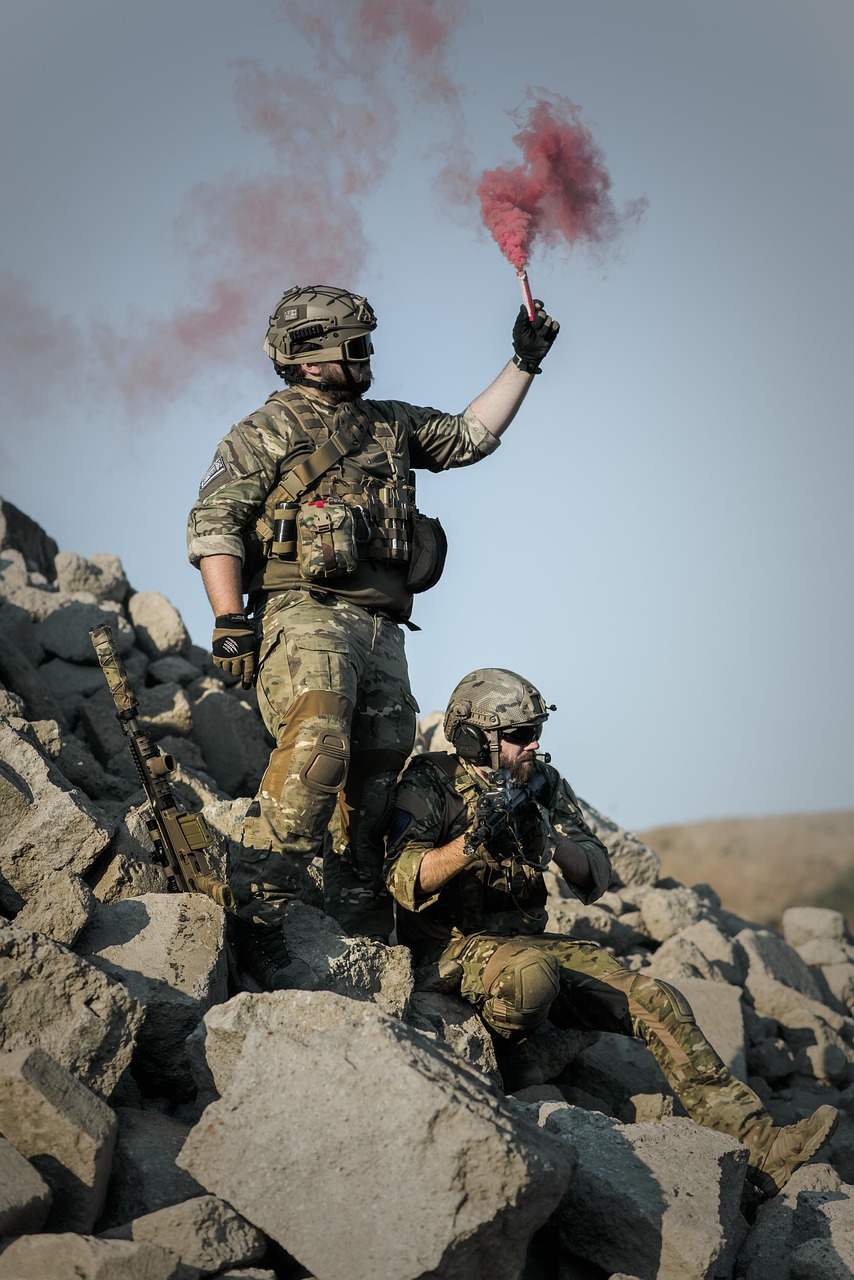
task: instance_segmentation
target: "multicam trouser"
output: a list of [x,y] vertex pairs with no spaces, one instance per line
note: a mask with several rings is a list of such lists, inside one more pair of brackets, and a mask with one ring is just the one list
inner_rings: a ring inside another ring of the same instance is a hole
[[511,1040],[529,1032],[549,1016],[559,1024],[637,1036],[646,1042],[688,1116],[696,1122],[742,1140],[771,1121],[758,1096],[731,1073],[701,1032],[686,999],[668,983],[625,968],[601,947],[551,934],[512,937],[478,934],[458,940],[446,948],[436,963],[444,989],[455,989],[478,1009],[482,1018],[498,1036]]
[[[293,591],[272,596],[262,620],[257,689],[261,715],[276,743],[257,794],[244,822],[242,856],[230,876],[242,918],[274,924],[282,907],[301,889],[311,861],[324,852],[327,907],[349,931],[388,935],[392,926],[391,901],[382,885],[382,837],[392,786],[414,742],[417,707],[410,692],[402,629],[395,622],[328,594]],[[335,839],[327,833],[334,816]]]

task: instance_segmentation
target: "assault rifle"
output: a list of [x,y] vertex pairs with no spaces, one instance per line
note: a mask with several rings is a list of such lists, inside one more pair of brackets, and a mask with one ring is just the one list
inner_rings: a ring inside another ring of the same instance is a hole
[[142,729],[137,718],[139,707],[113,640],[111,628],[107,625],[90,629],[90,636],[117,710],[117,717],[125,737],[151,811],[147,826],[154,848],[154,859],[164,868],[170,892],[203,892],[229,911],[235,908],[235,900],[231,888],[215,875],[206,853],[213,843],[213,835],[203,815],[179,810],[167,776],[177,767],[174,757],[163,753]]
[[473,857],[480,845],[501,861],[508,859],[520,859],[529,865],[543,870],[550,860],[553,843],[546,836],[538,858],[530,848],[532,833],[536,831],[536,825],[542,821],[539,808],[548,785],[546,775],[537,769],[529,782],[524,783],[512,778],[506,767],[489,774],[489,788],[478,796],[475,822],[466,835],[466,847]]

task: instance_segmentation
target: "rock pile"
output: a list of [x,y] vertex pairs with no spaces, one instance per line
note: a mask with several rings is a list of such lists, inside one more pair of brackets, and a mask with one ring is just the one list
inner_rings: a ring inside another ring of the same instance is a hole
[[[683,1117],[649,1052],[638,1041],[542,1026],[499,1072],[490,1038],[467,1004],[424,988],[404,948],[344,937],[315,898],[289,907],[289,944],[316,974],[317,990],[271,994],[239,989],[228,963],[227,923],[219,906],[198,895],[168,894],[162,870],[153,862],[136,778],[88,632],[108,622],[140,701],[143,725],[179,763],[172,785],[186,809],[204,809],[226,860],[270,746],[253,697],[221,679],[165,597],[132,591],[117,557],[61,553],[45,532],[7,502],[0,503],[0,1280],[188,1280],[192,1277],[342,1280],[474,1280],[628,1280],[834,1280],[854,1274],[854,950],[840,913],[791,908],[778,935],[723,910],[712,888],[663,879],[655,852],[592,809],[586,817],[610,849],[616,874],[610,891],[591,908],[580,904],[557,877],[549,876],[552,927],[601,944],[634,968],[671,980],[685,992],[717,1050],[760,1094],[778,1123],[790,1123],[827,1101],[841,1108],[843,1122],[818,1161],[804,1166],[776,1199],[759,1205],[745,1188],[745,1149]],[[438,716],[422,722],[421,748],[439,744]]]

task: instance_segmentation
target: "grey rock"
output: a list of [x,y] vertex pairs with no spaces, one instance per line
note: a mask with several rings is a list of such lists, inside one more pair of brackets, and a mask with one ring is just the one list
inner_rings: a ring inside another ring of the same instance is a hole
[[54,561],[58,551],[57,543],[33,520],[8,501],[0,498],[0,561],[3,557],[2,553],[10,549],[17,550],[22,556],[29,570],[43,574],[46,578],[52,578],[54,574]]
[[704,902],[694,890],[681,886],[673,889],[654,888],[644,895],[639,904],[639,908],[644,928],[648,936],[659,942],[664,942],[675,934],[694,924],[704,916],[708,908]]
[[654,1125],[622,1125],[604,1116],[591,1115],[576,1107],[552,1109],[545,1120],[546,1130],[558,1134],[576,1149],[579,1159],[577,1172],[555,1216],[566,1249],[611,1273],[619,1270],[646,1280],[698,1280],[731,1274],[735,1251],[741,1244],[746,1230],[739,1210],[748,1153],[732,1138],[698,1126],[685,1119],[669,1119]]
[[291,954],[309,966],[315,975],[318,989],[329,990],[350,998],[370,1000],[387,1013],[400,1017],[405,1015],[413,987],[413,964],[410,949],[400,946],[389,946],[363,938],[350,938],[343,934],[335,920],[321,911],[299,901],[293,901],[283,911],[284,931]]
[[101,605],[71,601],[52,611],[36,628],[37,638],[47,652],[67,661],[88,664],[97,664],[97,658],[89,633],[91,628],[107,625],[111,629],[115,646],[120,655],[128,654],[134,644],[134,630],[123,615]]
[[35,625],[30,614],[26,609],[3,600],[0,593],[0,638],[2,638],[4,648],[11,644],[23,655],[32,666],[37,667],[44,661],[45,653],[36,636]]
[[115,1109],[118,1125],[111,1177],[109,1181],[106,1200],[98,1229],[105,1230],[202,1194],[202,1189],[191,1175],[177,1166],[176,1159],[191,1128],[173,1117],[150,1110],[137,1110],[117,1105]]
[[584,801],[580,800],[581,811],[585,822],[607,848],[617,880],[621,885],[653,885],[660,875],[660,861],[656,853],[642,842],[636,834],[627,831]]
[[81,792],[69,787],[65,779],[46,754],[29,726],[17,727],[19,723],[0,718],[0,872],[14,887],[18,881],[30,884],[41,874],[62,870],[84,873],[108,846],[112,830],[102,814]]
[[140,649],[153,658],[169,655],[186,655],[190,646],[189,635],[179,613],[166,597],[156,592],[139,592],[131,595],[127,605]]
[[96,903],[95,896],[86,881],[74,872],[54,871],[42,876],[32,889],[19,879],[16,887],[24,901],[24,906],[15,916],[15,922],[19,927],[46,935],[55,941],[72,947],[92,917]]
[[407,1017],[410,1024],[422,1033],[432,1037],[458,1054],[461,1059],[473,1068],[480,1071],[501,1088],[502,1082],[498,1067],[492,1038],[483,1022],[469,1003],[458,997],[437,992],[416,991],[412,993]]
[[88,559],[75,553],[62,551],[56,555],[54,564],[57,586],[68,594],[87,592],[98,601],[108,600],[123,603],[126,599],[130,588],[120,559],[116,555],[96,554]]
[[51,1189],[54,1199],[46,1224],[46,1230],[86,1232],[93,1228],[103,1205],[111,1164],[117,1124],[112,1109],[42,1049],[30,1047],[0,1054],[0,1130],[33,1165]]
[[49,1186],[23,1154],[6,1137],[0,1137],[0,1237],[30,1233],[41,1229],[46,1219],[52,1203],[52,1193]]
[[201,749],[208,765],[208,771],[223,790],[231,796],[254,795],[267,766],[271,742],[256,712],[215,682],[210,680],[209,686],[198,696],[194,687],[189,690],[192,699],[193,739]]
[[746,973],[746,960],[740,948],[711,919],[701,919],[677,931],[661,944],[650,961],[648,970],[658,976],[677,982],[682,975],[700,977],[740,986]]
[[186,657],[176,654],[160,657],[150,663],[149,673],[152,679],[158,683],[189,685],[199,678],[199,668]]
[[784,910],[781,923],[783,935],[789,946],[797,948],[816,940],[827,940],[841,943],[852,942],[847,927],[845,917],[842,912],[816,907],[792,907]]
[[32,660],[9,638],[0,643],[0,678],[7,689],[15,693],[24,701],[26,713],[31,720],[54,719],[63,724],[68,723],[68,718],[60,702],[49,689]]
[[104,676],[99,666],[84,665],[79,662],[73,662],[57,657],[53,657],[39,668],[39,673],[48,689],[58,700],[69,699],[80,700],[88,697],[104,688]]
[[[207,1108],[181,1152],[180,1164],[324,1280],[358,1280],[383,1274],[404,1280],[429,1274],[449,1280],[485,1274],[504,1280],[519,1277],[528,1241],[557,1204],[572,1175],[574,1160],[557,1139],[538,1143],[536,1127],[491,1090],[480,1074],[468,1071],[424,1038],[370,1005],[325,992],[279,992],[279,1026],[250,1025],[240,1060],[223,1098]],[[347,1201],[334,1216],[312,1213],[307,1207],[332,1203],[343,1184],[348,1187]],[[287,1092],[279,1087],[283,1061],[287,1063]]]
[[228,1266],[238,1266],[260,1260],[266,1251],[267,1242],[261,1233],[223,1201],[212,1195],[201,1195],[177,1205],[160,1209],[120,1226],[101,1233],[104,1238],[121,1238],[148,1242],[169,1249],[178,1255],[183,1263],[209,1274]]
[[87,961],[45,937],[0,921],[0,989],[5,995],[0,1007],[0,1041],[8,1051],[35,1045],[44,1049],[86,1086],[102,1097],[108,1097],[130,1062],[133,1047],[142,1019],[142,1008],[121,985],[109,979]]
[[9,1243],[0,1255],[0,1280],[80,1280],[192,1280],[193,1274],[181,1269],[182,1264],[175,1254],[156,1245],[143,1242],[104,1240],[92,1236],[68,1233],[22,1236]]
[[144,1009],[144,1019],[138,1035],[134,1063],[156,1086],[191,1092],[193,1083],[184,1043],[209,1008],[226,998],[225,920],[223,910],[203,894],[176,894],[151,894],[99,906],[77,949],[107,975],[122,982]]

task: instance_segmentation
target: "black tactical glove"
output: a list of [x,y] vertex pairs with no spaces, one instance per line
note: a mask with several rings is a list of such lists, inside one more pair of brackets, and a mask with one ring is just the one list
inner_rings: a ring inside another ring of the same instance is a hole
[[535,374],[541,373],[540,364],[551,347],[559,331],[559,323],[547,315],[540,300],[534,300],[535,315],[533,321],[528,319],[527,308],[522,304],[513,329],[512,338],[515,355],[513,361],[524,373]]
[[212,658],[214,665],[240,679],[243,689],[252,688],[256,666],[255,655],[256,642],[254,628],[243,614],[229,614],[216,617],[212,641]]

